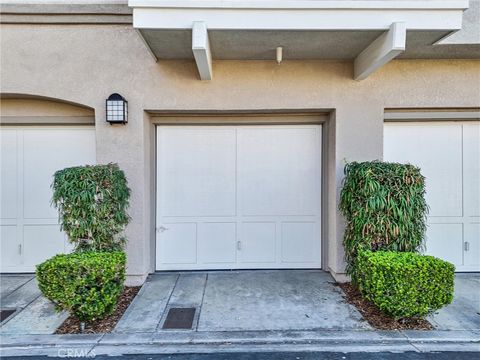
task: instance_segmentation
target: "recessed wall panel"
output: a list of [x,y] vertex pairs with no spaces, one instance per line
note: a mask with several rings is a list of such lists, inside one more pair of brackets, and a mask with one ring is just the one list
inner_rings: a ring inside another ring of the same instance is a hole
[[319,173],[320,169],[319,148],[319,127],[305,128],[270,128],[238,128],[238,159],[239,199],[240,211],[242,215],[297,215],[316,215],[319,210],[319,194],[320,188]]
[[472,267],[478,269],[480,265],[480,223],[470,223],[465,225],[465,235],[464,240],[466,244],[464,244],[465,249],[464,258],[464,262],[465,266]]
[[73,130],[49,127],[24,130],[23,146],[24,160],[23,164],[24,170],[23,186],[24,196],[24,217],[28,219],[51,219],[59,217],[57,211],[51,205],[53,176],[56,171],[68,167],[95,163],[95,133],[90,129],[77,129]]
[[454,264],[463,264],[463,224],[456,224],[444,223],[442,224],[429,224],[427,229],[426,238],[426,253],[450,262]]
[[247,222],[242,224],[241,225],[241,233],[240,237],[241,245],[239,255],[242,263],[275,263],[276,229],[276,224],[272,222],[263,223],[259,222]]
[[60,226],[56,224],[54,225],[28,225],[23,227],[24,247],[24,265],[33,267],[45,260],[55,255],[64,253],[65,235],[60,230]]
[[158,139],[159,155],[158,168],[160,180],[160,192],[159,205],[162,216],[235,216],[235,170],[236,152],[235,129],[215,129],[195,128],[189,129],[163,128],[158,133]]
[[165,230],[159,234],[159,239],[160,241],[157,248],[157,255],[161,262],[167,264],[193,264],[197,262],[197,227],[195,223],[164,223]]
[[18,152],[17,148],[18,144],[17,139],[18,132],[14,129],[3,129],[0,133],[0,201],[1,205],[0,210],[0,219],[17,219],[18,203],[18,186],[21,184],[18,178]]
[[429,216],[441,217],[452,216],[463,216],[463,191],[462,164],[462,124],[456,124],[422,123],[420,124],[386,124],[384,131],[384,158],[388,161],[413,164],[420,167],[422,173],[426,178],[426,199],[430,207]]
[[198,240],[199,262],[206,264],[225,264],[222,266],[226,266],[229,264],[234,264],[236,261],[236,223],[202,223],[198,225]]
[[282,262],[289,263],[289,262],[296,263],[300,263],[313,262],[318,259],[320,250],[319,247],[319,235],[316,228],[317,224],[314,222],[286,222],[281,224],[281,246]]
[[16,225],[0,225],[0,247],[1,251],[0,264],[0,272],[6,272],[10,271],[17,266],[20,266],[22,261],[21,250],[22,243],[23,242],[19,241],[17,230],[18,229]]
[[469,217],[480,217],[480,124],[478,123],[474,124],[468,123],[463,125],[463,135],[464,133],[463,149],[464,159],[463,157],[465,202],[465,215]]

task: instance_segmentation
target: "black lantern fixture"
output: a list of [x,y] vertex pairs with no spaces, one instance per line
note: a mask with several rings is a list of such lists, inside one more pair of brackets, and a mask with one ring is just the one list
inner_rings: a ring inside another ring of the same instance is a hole
[[112,124],[126,124],[128,121],[128,116],[127,101],[122,96],[116,93],[110,95],[106,101],[106,121]]

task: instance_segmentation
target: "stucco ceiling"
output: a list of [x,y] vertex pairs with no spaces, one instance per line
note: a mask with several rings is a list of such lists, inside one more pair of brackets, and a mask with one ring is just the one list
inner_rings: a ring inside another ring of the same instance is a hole
[[[209,30],[209,37],[212,54],[214,59],[238,59],[242,60],[251,59],[263,60],[274,59],[276,46],[284,46],[284,59],[349,59],[354,57],[380,35],[382,31],[366,31],[362,32],[344,31],[267,31],[247,30],[241,31],[235,30]],[[140,30],[156,56],[161,59],[184,58],[193,58],[191,47],[191,30]]]
[[276,47],[283,46],[283,59],[353,60],[395,23],[404,23],[406,28],[406,50],[397,57],[402,59],[428,58],[437,59],[480,58],[479,0],[471,0],[471,7],[467,10],[468,2],[416,1],[377,1],[374,9],[371,1],[312,1],[252,2],[211,0],[185,1],[154,0],[150,1],[130,0],[129,4],[134,8],[134,25],[141,33],[154,54],[158,59],[193,59],[192,46],[191,24],[201,21],[208,30],[209,45],[213,59],[231,60],[274,60]]
[[405,52],[397,57],[399,59],[480,59],[480,44],[444,44],[438,41],[443,37],[437,38],[435,37],[439,35],[435,32],[427,32],[418,31],[414,32],[407,32],[406,47]]
[[469,8],[463,13],[462,29],[448,37],[439,42],[441,44],[457,45],[462,44],[480,44],[480,0],[469,0]]
[[[345,60],[352,60],[375,39],[383,33],[379,31],[287,31],[231,30],[209,30],[209,36],[211,49],[213,58],[225,60],[235,59],[242,60],[274,60],[276,47],[282,46],[284,59],[317,59],[326,60],[330,59]],[[450,45],[432,45],[450,33],[445,31],[408,31],[407,35],[406,50],[399,58],[411,59],[418,58],[480,58],[480,45],[470,44]],[[142,29],[141,32],[156,57],[160,59],[193,59],[193,54],[191,48],[191,30],[170,30]]]

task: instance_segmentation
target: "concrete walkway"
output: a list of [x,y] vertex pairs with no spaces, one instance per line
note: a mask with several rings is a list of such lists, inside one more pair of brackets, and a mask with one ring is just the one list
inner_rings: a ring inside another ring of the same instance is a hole
[[0,275],[0,301],[1,309],[16,310],[16,312],[3,321],[0,326],[0,334],[53,334],[68,316],[66,312],[59,313],[55,311],[53,304],[41,295],[37,282],[33,275],[19,274],[21,275]]

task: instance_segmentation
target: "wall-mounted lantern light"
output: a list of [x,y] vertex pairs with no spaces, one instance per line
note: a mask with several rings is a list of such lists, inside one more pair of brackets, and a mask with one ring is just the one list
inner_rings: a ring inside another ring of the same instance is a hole
[[127,101],[122,96],[116,93],[110,95],[106,101],[106,121],[112,124],[126,124],[128,121],[128,114]]

